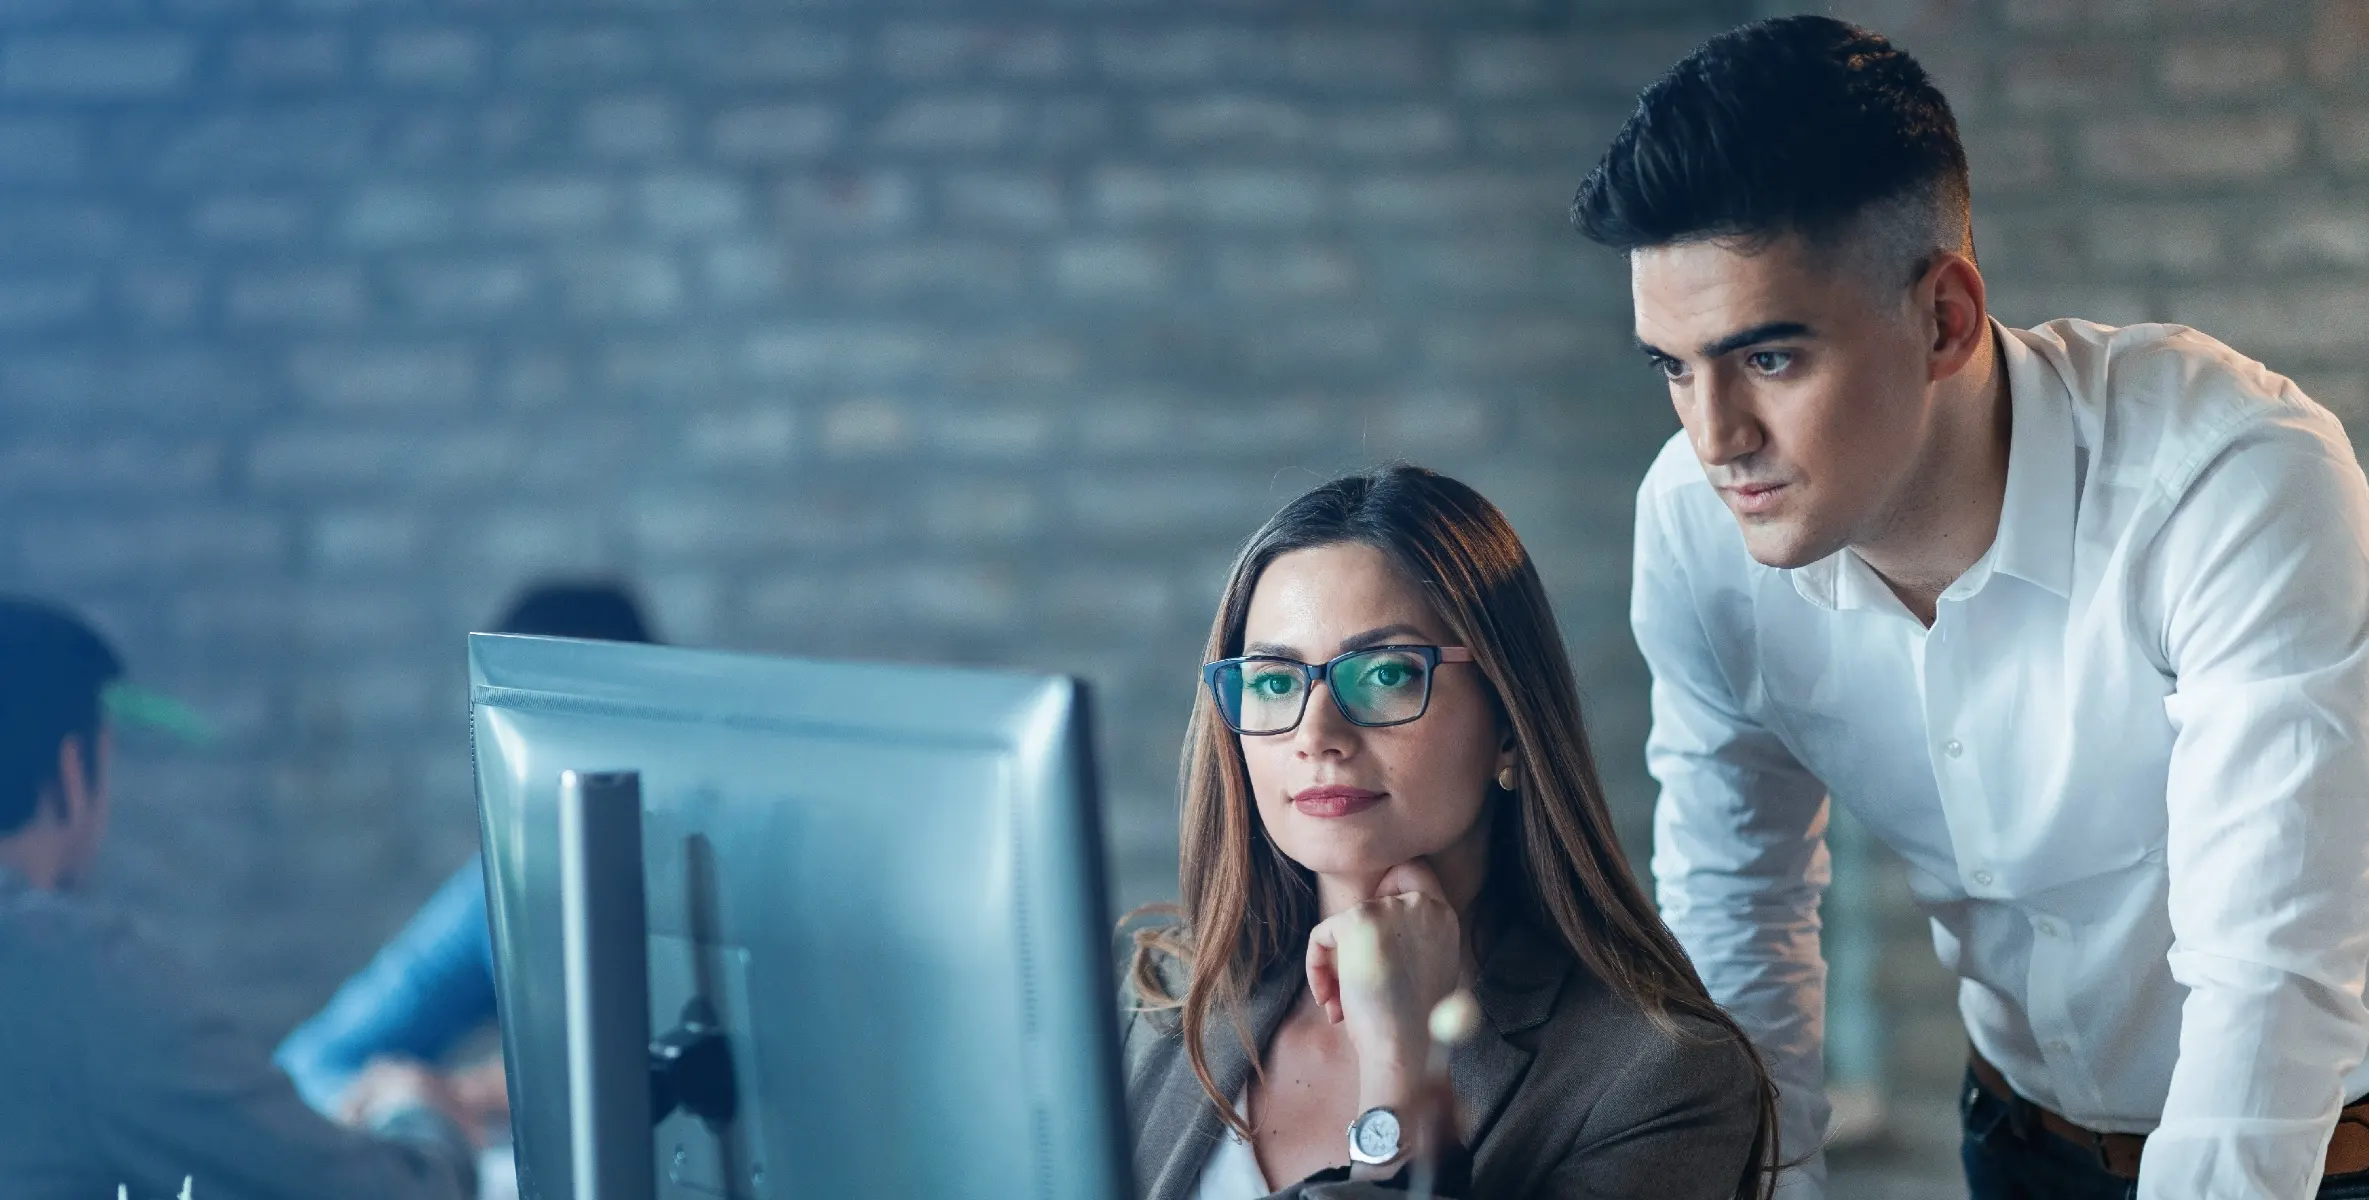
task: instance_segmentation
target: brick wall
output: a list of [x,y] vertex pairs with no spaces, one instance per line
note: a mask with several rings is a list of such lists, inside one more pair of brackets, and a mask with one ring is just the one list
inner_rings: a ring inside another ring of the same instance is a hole
[[1282,501],[1330,473],[1405,454],[1464,476],[1502,503],[1538,552],[1570,635],[1621,806],[1641,835],[1642,681],[1623,621],[1630,489],[1673,420],[1630,349],[1623,269],[1568,232],[1566,201],[1649,73],[1748,10],[1733,2],[1178,4],[367,3],[362,0],[14,0],[0,6],[0,587],[61,596],[96,612],[146,678],[203,706],[227,735],[211,753],[126,739],[104,886],[170,929],[274,1031],[311,1008],[473,845],[460,637],[539,571],[618,571],[642,582],[670,638],[768,651],[1020,665],[1079,672],[1098,684],[1122,900],[1172,895],[1174,756],[1216,587],[1233,547]]

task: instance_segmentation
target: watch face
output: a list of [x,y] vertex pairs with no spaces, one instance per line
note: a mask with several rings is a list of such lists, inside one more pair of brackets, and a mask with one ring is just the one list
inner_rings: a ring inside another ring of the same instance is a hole
[[1400,1128],[1397,1116],[1387,1108],[1368,1111],[1355,1126],[1355,1138],[1358,1150],[1376,1160],[1386,1160],[1396,1156],[1399,1150]]

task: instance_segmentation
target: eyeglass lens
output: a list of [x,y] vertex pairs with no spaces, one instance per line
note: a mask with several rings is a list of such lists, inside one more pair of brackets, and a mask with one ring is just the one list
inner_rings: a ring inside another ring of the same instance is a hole
[[[1429,668],[1424,654],[1406,649],[1379,648],[1342,657],[1331,664],[1328,682],[1338,706],[1355,723],[1372,726],[1404,723],[1422,715],[1428,702]],[[1217,673],[1217,697],[1230,726],[1246,734],[1279,733],[1295,728],[1304,715],[1310,689],[1307,672],[1297,663],[1255,659],[1227,665]]]

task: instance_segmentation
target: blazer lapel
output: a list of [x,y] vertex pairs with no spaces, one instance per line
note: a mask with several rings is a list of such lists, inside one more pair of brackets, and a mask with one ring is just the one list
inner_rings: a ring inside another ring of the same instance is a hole
[[[1145,1136],[1137,1148],[1139,1177],[1152,1180],[1145,1200],[1189,1200],[1211,1153],[1228,1131],[1193,1072],[1189,1058],[1181,1049],[1171,1057],[1169,1071],[1144,1122]],[[1255,1045],[1263,1048],[1296,1000],[1303,976],[1296,970],[1278,970],[1257,982],[1244,1015]],[[1230,1021],[1217,1018],[1206,1032],[1205,1052],[1209,1069],[1221,1093],[1230,1101],[1241,1094],[1250,1077],[1250,1057]]]
[[1484,1029],[1450,1053],[1450,1078],[1458,1098],[1467,1146],[1477,1148],[1523,1079],[1534,1053],[1509,1039],[1548,1020],[1572,963],[1562,946],[1521,921],[1508,924],[1473,988],[1484,1017]]

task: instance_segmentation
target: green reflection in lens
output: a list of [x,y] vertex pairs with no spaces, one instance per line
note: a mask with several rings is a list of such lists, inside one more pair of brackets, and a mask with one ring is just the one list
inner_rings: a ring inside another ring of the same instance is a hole
[[1406,650],[1380,649],[1344,658],[1333,669],[1332,682],[1345,709],[1358,721],[1375,724],[1410,720],[1422,712],[1427,692],[1427,665],[1421,653]]

